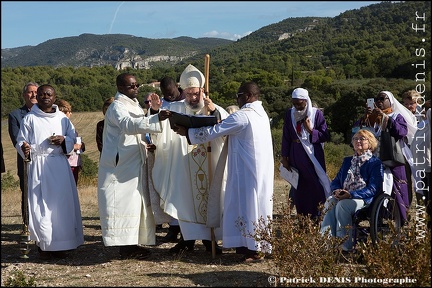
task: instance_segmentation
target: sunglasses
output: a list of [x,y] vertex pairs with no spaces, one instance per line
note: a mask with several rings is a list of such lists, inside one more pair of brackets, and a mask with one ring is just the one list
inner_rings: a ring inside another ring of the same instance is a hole
[[237,98],[244,94],[244,92],[240,92],[236,93],[236,96]]
[[147,100],[144,101],[145,104],[148,104],[152,101]]
[[375,103],[376,102],[380,101],[383,102],[387,99],[390,99],[388,97],[384,97],[383,96],[374,98],[375,99]]
[[122,87],[126,87],[128,89],[132,89],[139,88],[140,84],[136,83],[136,84],[129,85],[125,85]]

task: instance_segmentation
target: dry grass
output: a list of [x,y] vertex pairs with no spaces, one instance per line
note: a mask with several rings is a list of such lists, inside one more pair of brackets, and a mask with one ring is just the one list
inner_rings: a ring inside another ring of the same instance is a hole
[[[96,189],[92,187],[81,187],[79,191],[82,211],[85,239],[85,244],[80,247],[67,259],[47,262],[39,260],[34,245],[31,244],[30,259],[20,259],[19,243],[21,224],[20,208],[18,204],[20,200],[18,191],[2,191],[2,245],[1,249],[2,269],[2,287],[8,278],[16,271],[21,271],[29,278],[34,277],[37,286],[90,286],[94,287],[125,286],[151,286],[155,287],[174,286],[186,287],[195,286],[248,287],[260,287],[268,285],[267,277],[274,274],[272,260],[268,259],[260,263],[245,264],[239,262],[240,258],[232,249],[225,249],[223,254],[213,259],[210,253],[206,252],[204,246],[198,240],[194,252],[182,255],[172,255],[167,251],[176,244],[170,243],[149,247],[152,251],[152,256],[144,261],[132,260],[122,260],[118,258],[117,249],[104,246],[102,241],[97,206]],[[166,234],[167,229],[162,229],[157,232],[158,239]]]

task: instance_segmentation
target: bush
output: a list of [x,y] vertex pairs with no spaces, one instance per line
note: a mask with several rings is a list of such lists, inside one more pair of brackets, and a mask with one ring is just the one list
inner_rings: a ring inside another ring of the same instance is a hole
[[[364,274],[364,278],[387,279],[415,279],[416,283],[408,283],[400,284],[400,286],[423,287],[431,287],[431,231],[423,226],[424,229],[419,230],[419,224],[410,223],[409,227],[403,226],[401,238],[395,246],[395,237],[390,237],[373,245],[368,244],[362,246],[362,254],[364,255],[366,267],[362,270]],[[390,284],[387,286],[396,286]]]
[[83,154],[81,154],[82,165],[82,169],[79,176],[91,178],[97,177],[98,173],[98,166],[96,162],[90,159],[87,155]]
[[[365,242],[358,243],[355,252],[350,255],[343,255],[339,247],[345,240],[345,238],[332,237],[328,234],[324,235],[320,234],[320,224],[322,219],[315,220],[309,217],[298,215],[293,215],[290,208],[285,208],[280,215],[276,213],[268,225],[255,225],[256,229],[252,236],[256,239],[266,239],[272,246],[272,256],[278,276],[273,278],[275,287],[297,286],[302,287],[345,287],[349,286],[364,287],[430,287],[431,283],[431,231],[420,218],[403,226],[401,236],[389,233],[387,238],[373,245],[369,235]],[[307,281],[291,282],[297,279],[304,279]],[[395,239],[399,239],[396,243]]]
[[10,189],[14,189],[19,187],[19,180],[16,180],[12,174],[11,175],[10,171],[7,171],[6,174],[2,174],[1,177],[1,184],[2,190]]
[[35,277],[33,276],[29,277],[29,279],[25,276],[23,272],[19,270],[15,270],[17,271],[12,272],[12,275],[8,277],[8,279],[4,282],[5,287],[36,287],[35,281]]
[[82,170],[81,170],[79,175],[78,182],[79,185],[90,186],[97,186],[98,166],[96,162],[92,160],[86,155],[85,154],[81,154],[82,166]]

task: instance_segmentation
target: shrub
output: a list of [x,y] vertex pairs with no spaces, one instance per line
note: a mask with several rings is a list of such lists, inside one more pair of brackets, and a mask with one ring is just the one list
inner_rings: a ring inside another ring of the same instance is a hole
[[11,175],[10,171],[7,171],[6,174],[2,174],[1,177],[1,184],[2,190],[10,189],[14,189],[18,187],[19,187],[19,180],[16,180],[12,174]]
[[81,170],[79,175],[78,182],[79,185],[90,186],[97,186],[97,184],[98,166],[96,162],[90,159],[87,155],[83,154],[81,154],[82,164],[82,170]]
[[387,279],[405,279],[403,278],[415,279],[416,283],[406,283],[400,284],[400,286],[423,287],[431,287],[431,231],[425,227],[420,231],[418,231],[418,225],[414,225],[413,223],[409,223],[409,227],[403,226],[401,238],[395,246],[394,241],[395,237],[390,237],[373,245],[369,243],[362,245],[362,253],[365,259],[365,269],[362,270],[364,278]]
[[27,278],[23,272],[19,270],[17,270],[12,272],[12,274],[8,277],[4,283],[5,287],[36,287],[35,281],[35,277],[33,276],[32,276],[27,279]]
[[87,155],[83,154],[81,154],[82,165],[82,169],[80,172],[80,176],[84,177],[88,177],[92,178],[97,177],[98,171],[98,166],[96,162],[90,159]]

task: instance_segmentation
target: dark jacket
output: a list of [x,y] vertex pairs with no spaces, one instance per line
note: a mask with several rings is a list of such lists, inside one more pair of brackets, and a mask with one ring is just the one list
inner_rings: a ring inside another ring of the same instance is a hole
[[[9,113],[8,118],[8,127],[9,135],[14,147],[16,147],[15,146],[17,142],[17,137],[19,133],[22,121],[24,117],[29,111],[26,105],[25,105],[20,108],[14,110]],[[17,153],[17,173],[21,180],[22,176],[23,178],[24,170],[24,163],[22,157]]]
[[[372,156],[371,158],[360,167],[360,172],[361,176],[366,183],[366,187],[359,190],[349,191],[353,199],[363,199],[366,205],[370,204],[376,194],[382,192],[383,178],[383,166],[381,161],[376,156]],[[331,183],[331,190],[343,189],[343,184],[347,176],[351,163],[353,156],[344,158],[342,165],[338,173],[334,179]]]

